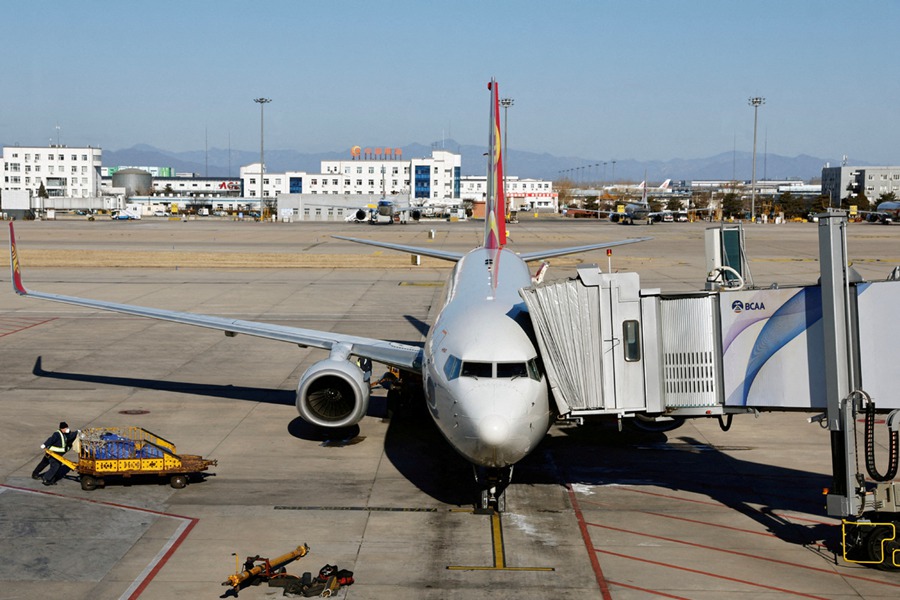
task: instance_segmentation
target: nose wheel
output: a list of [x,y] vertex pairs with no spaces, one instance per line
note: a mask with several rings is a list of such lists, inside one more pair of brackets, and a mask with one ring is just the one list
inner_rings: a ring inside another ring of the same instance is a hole
[[476,502],[476,513],[485,513],[489,514],[493,512],[501,513],[506,511],[506,490],[510,482],[512,473],[512,466],[504,468],[496,469],[474,468],[475,478],[480,494]]

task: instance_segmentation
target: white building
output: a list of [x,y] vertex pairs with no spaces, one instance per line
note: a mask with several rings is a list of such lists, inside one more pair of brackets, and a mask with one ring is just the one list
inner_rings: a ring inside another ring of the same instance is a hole
[[[553,191],[553,185],[551,181],[532,179],[520,179],[516,177],[506,177],[506,184],[507,196],[511,210],[524,211],[538,210],[558,212],[558,193]],[[460,200],[476,202],[484,202],[487,194],[487,176],[466,176],[461,178],[460,191]]]
[[33,198],[38,196],[38,192],[42,184],[50,198],[62,197],[73,198],[92,198],[100,196],[102,149],[87,147],[68,147],[64,145],[52,145],[44,147],[31,147],[7,146],[3,147],[2,167],[3,177],[0,190],[27,190]]
[[842,199],[853,198],[862,192],[870,203],[878,203],[880,195],[893,193],[900,198],[900,166],[843,166],[841,167],[826,167],[822,169],[822,194],[830,196],[832,206],[840,206]]
[[[460,182],[461,156],[444,150],[434,150],[431,157],[404,160],[399,149],[382,152],[380,148],[362,150],[354,146],[349,160],[329,160],[321,162],[321,173],[292,172],[276,173],[262,172],[262,197],[273,197],[280,194],[361,195],[393,195],[402,194],[411,196],[413,203],[420,204],[430,200],[460,197]],[[245,197],[260,198],[260,167],[259,162],[241,167],[240,173]]]

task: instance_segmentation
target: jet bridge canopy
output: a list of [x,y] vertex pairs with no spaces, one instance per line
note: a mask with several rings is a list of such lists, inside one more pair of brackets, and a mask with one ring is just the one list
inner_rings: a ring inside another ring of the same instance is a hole
[[[594,264],[580,268],[575,279],[536,285],[519,291],[528,307],[556,407],[561,416],[664,414],[675,416],[701,416],[758,410],[824,410],[826,406],[824,345],[821,290],[819,285],[735,291],[707,291],[666,295],[657,290],[641,290],[637,273],[604,274]],[[894,360],[893,341],[900,338],[900,320],[883,318],[900,303],[900,281],[853,284],[854,327],[863,383],[868,389],[884,391],[900,389],[900,369],[885,368],[885,361]],[[879,408],[900,407],[900,397],[879,397]]]

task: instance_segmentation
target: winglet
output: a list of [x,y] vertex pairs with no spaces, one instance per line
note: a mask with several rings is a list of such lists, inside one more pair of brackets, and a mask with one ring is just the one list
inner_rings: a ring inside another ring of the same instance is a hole
[[11,220],[9,224],[10,234],[10,246],[11,268],[11,272],[14,291],[20,295],[27,295],[28,293],[22,283],[20,268],[16,246],[13,223]]

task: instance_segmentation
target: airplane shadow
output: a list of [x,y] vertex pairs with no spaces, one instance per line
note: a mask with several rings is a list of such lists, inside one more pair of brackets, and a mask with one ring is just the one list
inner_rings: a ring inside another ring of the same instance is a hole
[[[98,375],[44,370],[42,363],[42,356],[38,356],[33,367],[32,374],[38,377],[69,381],[75,381],[103,385],[121,386],[226,399],[239,400],[294,407],[296,399],[294,390],[288,390],[227,385],[201,384],[179,381],[166,381],[153,379]],[[347,440],[355,438],[359,433],[359,426],[337,429],[323,429],[307,423],[301,419],[296,419],[289,425],[289,433],[295,437],[311,441]],[[369,405],[368,416],[383,417],[386,413],[386,400],[373,395]]]
[[427,323],[415,317],[406,314],[404,318],[423,336],[427,336],[431,326]]
[[[538,448],[516,466],[512,485],[618,485],[632,488],[653,487],[700,494],[764,525],[775,536],[790,543],[809,544],[826,539],[829,548],[838,547],[839,530],[832,525],[801,525],[779,515],[786,511],[825,516],[823,497],[817,491],[832,485],[830,476],[785,467],[751,462],[735,457],[744,447],[717,448],[679,434],[679,430],[663,433],[617,431],[615,425],[588,425],[562,430],[562,435],[547,436]],[[428,414],[423,401],[409,403],[393,413],[384,441],[385,454],[400,474],[426,494],[445,505],[470,506],[477,493],[471,465],[450,447]],[[96,375],[45,370],[39,356],[32,371],[36,377],[129,387],[289,406],[295,404],[295,391]],[[346,445],[362,442],[359,426],[327,430],[308,424],[297,416],[287,427],[289,434],[304,440]],[[371,396],[368,417],[386,418],[388,404],[382,395]]]

